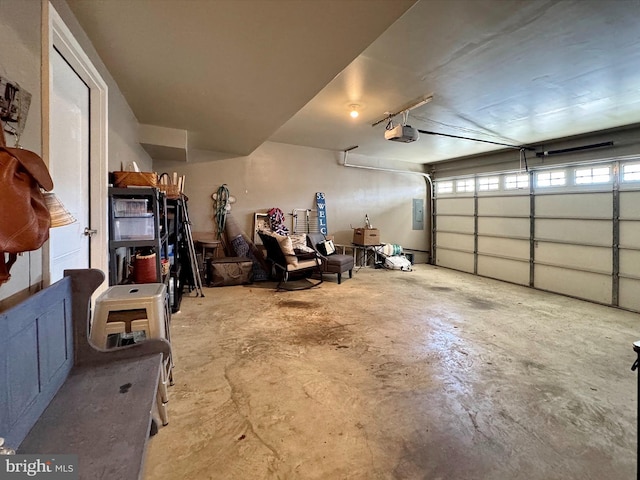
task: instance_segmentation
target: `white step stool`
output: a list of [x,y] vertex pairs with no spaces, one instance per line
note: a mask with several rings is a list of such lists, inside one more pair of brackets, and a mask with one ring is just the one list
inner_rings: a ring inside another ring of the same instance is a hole
[[[170,314],[165,285],[160,283],[120,285],[110,287],[96,299],[95,308],[90,334],[91,343],[98,348],[106,349],[108,345],[108,336],[112,334],[128,334],[136,332],[144,332],[146,338],[163,338],[170,342],[170,330],[169,326]],[[168,400],[168,385],[173,385],[173,377],[172,372],[173,364],[172,357],[165,360],[160,383],[158,388],[159,396],[158,408],[163,425],[168,424],[168,417],[166,407]]]

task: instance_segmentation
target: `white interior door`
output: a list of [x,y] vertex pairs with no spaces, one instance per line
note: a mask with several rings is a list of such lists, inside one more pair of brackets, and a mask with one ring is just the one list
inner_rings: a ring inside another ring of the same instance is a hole
[[50,229],[50,277],[52,283],[62,278],[65,269],[86,268],[90,266],[90,246],[89,237],[84,234],[84,229],[90,225],[89,178],[90,151],[89,146],[89,113],[90,91],[88,87],[56,49],[50,57],[51,66],[52,88],[50,99],[50,171],[54,184],[54,191],[68,211],[78,220],[70,225]]
[[[107,192],[108,188],[108,87],[101,75],[51,3],[44,3],[49,17],[47,44],[42,46],[48,53],[48,97],[46,103],[49,108],[48,117],[49,127],[47,159],[54,183],[54,191],[78,221],[73,225],[51,229],[49,248],[49,281],[54,282],[63,275],[64,269],[89,267],[108,272]],[[108,287],[106,281],[96,290],[96,295]],[[88,236],[83,235],[87,227],[93,234]]]

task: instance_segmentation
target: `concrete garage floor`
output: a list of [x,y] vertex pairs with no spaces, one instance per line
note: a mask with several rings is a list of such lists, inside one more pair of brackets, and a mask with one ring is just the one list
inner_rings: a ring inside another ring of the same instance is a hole
[[338,286],[332,274],[322,286],[308,291],[275,293],[271,284],[205,289],[205,298],[186,297],[172,322],[176,385],[171,388],[169,407],[170,423],[150,441],[146,462],[146,479],[431,479],[633,479],[636,471],[636,373],[629,370],[635,358],[631,342],[640,339],[639,315],[535,290],[426,265],[417,265],[413,272],[362,269]]

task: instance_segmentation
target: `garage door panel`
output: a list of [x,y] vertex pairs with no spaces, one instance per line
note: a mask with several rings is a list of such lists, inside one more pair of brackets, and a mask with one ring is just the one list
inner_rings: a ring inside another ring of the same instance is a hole
[[488,217],[480,217],[478,220],[478,235],[498,235],[510,237],[515,237],[528,238],[530,234],[530,222],[528,218],[510,218]]
[[473,215],[475,210],[473,197],[466,197],[462,198],[452,198],[436,199],[436,209],[437,215]]
[[[619,253],[620,262],[620,266],[619,270],[621,275],[628,275],[640,277],[640,251],[634,250],[621,249]],[[640,290],[637,291],[640,297]]]
[[612,253],[611,248],[585,246],[562,244],[558,244],[543,242],[536,242],[535,253],[535,262],[545,263],[572,268],[591,270],[603,273],[612,273]]
[[551,240],[581,244],[591,244],[611,247],[612,243],[612,232],[613,226],[611,220],[584,220],[536,219],[535,224],[535,238],[542,240]]
[[466,250],[473,253],[474,247],[474,235],[461,234],[444,232],[439,232],[436,236],[436,246],[439,248],[449,248],[453,249]]
[[640,191],[636,191],[630,192],[620,192],[620,217],[626,219],[636,219],[640,220],[640,208],[638,207],[640,204]]
[[640,221],[620,221],[620,245],[627,247],[631,247],[640,248]]
[[620,307],[636,311],[640,311],[640,280],[632,279],[627,279],[621,278],[619,283],[620,287],[619,292],[619,305]]
[[528,261],[530,254],[530,244],[528,240],[521,240],[504,238],[484,237],[478,237],[478,253],[522,259]]
[[440,248],[436,250],[436,265],[472,273],[474,272],[474,255],[470,253],[459,252]]
[[478,215],[511,216],[528,216],[530,209],[530,200],[529,196],[511,196],[507,197],[478,197]]
[[478,258],[478,274],[484,276],[523,285],[529,285],[529,261],[519,261],[479,255]]
[[437,231],[443,231],[474,234],[474,217],[452,216],[438,216],[436,220],[436,227]]
[[612,216],[613,201],[611,193],[591,193],[587,194],[545,195],[537,195],[535,198],[535,208],[536,216],[562,217],[583,218],[608,218]]
[[611,276],[607,275],[577,271],[542,265],[535,265],[535,288],[556,292],[584,299],[607,304],[611,304],[612,281]]

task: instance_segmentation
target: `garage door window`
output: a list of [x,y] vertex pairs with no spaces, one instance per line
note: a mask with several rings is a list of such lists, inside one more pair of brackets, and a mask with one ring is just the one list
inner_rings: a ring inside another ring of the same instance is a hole
[[529,187],[529,176],[525,174],[520,174],[516,175],[508,175],[504,177],[504,187],[506,190],[515,189],[523,189]]
[[539,187],[543,187],[564,186],[566,183],[566,173],[563,169],[558,171],[542,172],[537,173],[536,178],[536,185]]
[[490,177],[482,177],[478,178],[478,191],[493,191],[499,189],[500,179],[498,176],[492,176]]
[[440,194],[452,193],[453,191],[453,182],[451,181],[447,181],[445,182],[438,182],[437,185],[437,193]]
[[475,190],[475,180],[473,179],[461,179],[463,180],[458,180],[456,183],[456,191],[459,192],[474,192]]
[[578,185],[583,185],[601,183],[608,183],[611,179],[611,169],[610,165],[605,167],[596,167],[577,169],[575,172],[575,183]]
[[636,163],[630,164],[623,165],[623,182],[633,182],[640,181],[640,163]]

